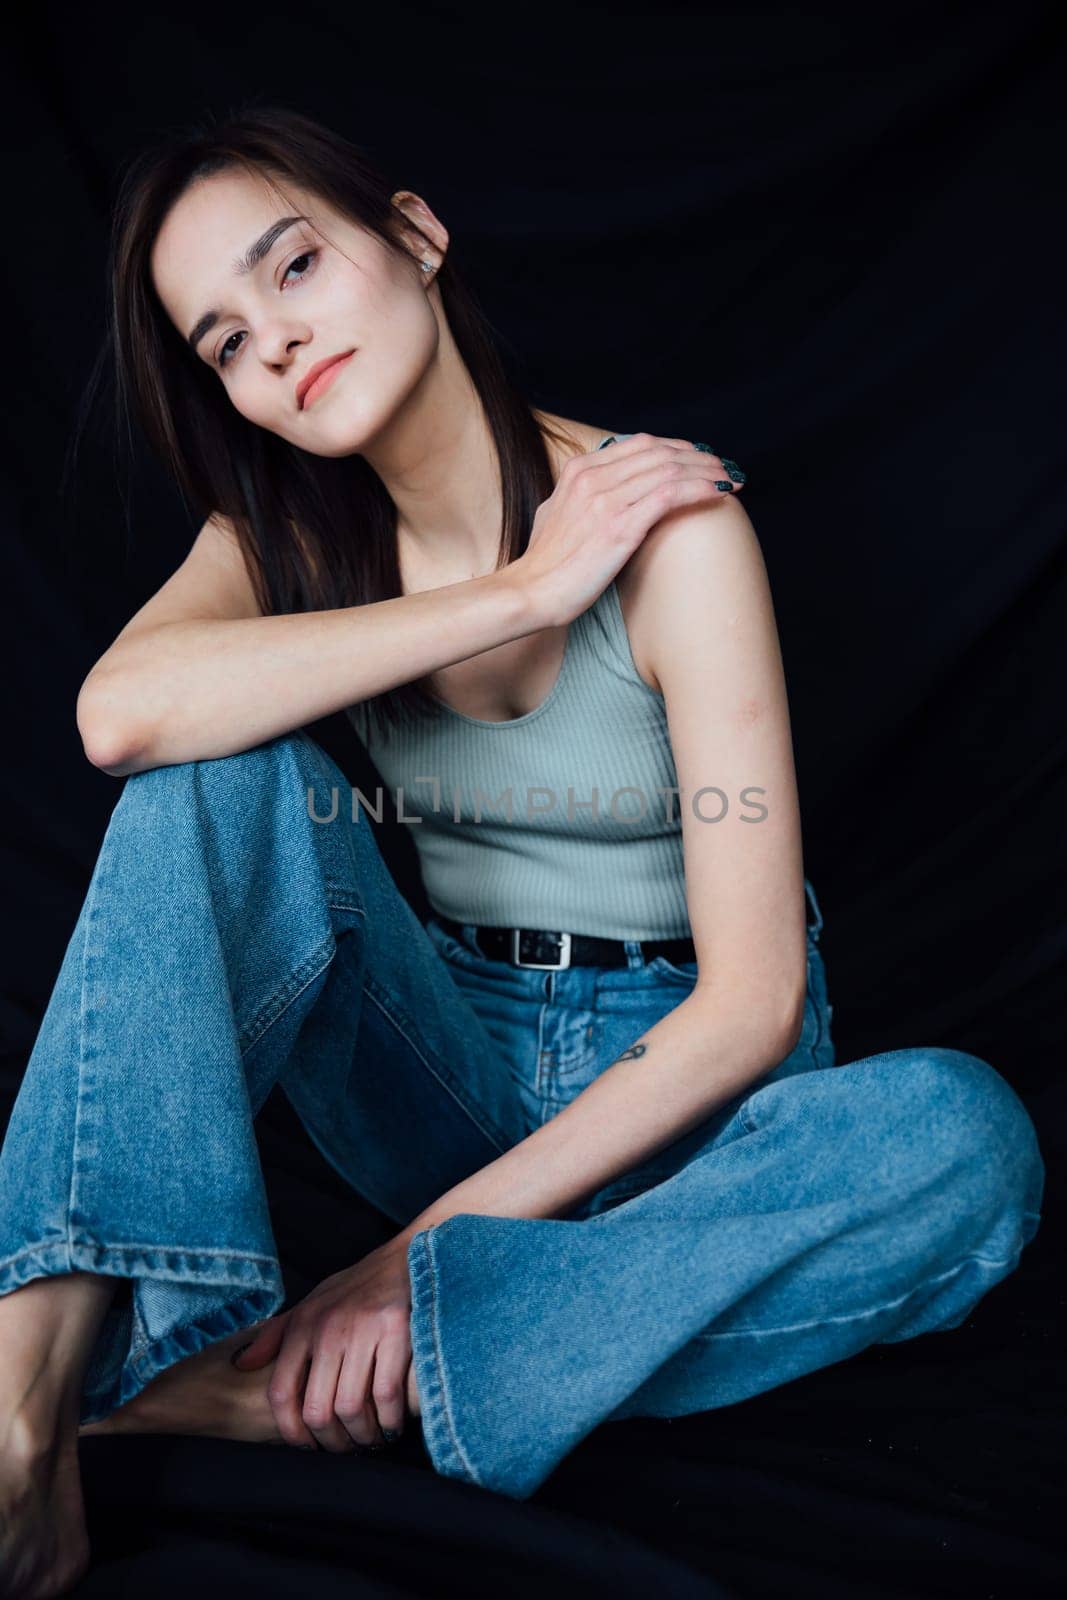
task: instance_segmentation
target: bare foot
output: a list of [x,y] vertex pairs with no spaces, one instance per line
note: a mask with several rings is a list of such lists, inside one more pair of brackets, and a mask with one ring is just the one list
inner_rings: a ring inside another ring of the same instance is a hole
[[282,1443],[266,1393],[273,1364],[247,1373],[231,1366],[231,1356],[250,1339],[248,1330],[240,1330],[165,1369],[132,1399],[98,1422],[81,1425],[79,1436],[124,1433],[168,1433],[219,1437],[253,1442]]
[[[231,1356],[250,1339],[247,1329],[212,1343],[204,1350],[169,1367],[132,1399],[99,1421],[80,1426],[79,1436],[126,1433],[170,1433],[219,1437],[255,1442],[282,1443],[267,1393],[272,1364],[246,1373],[231,1366]],[[413,1417],[422,1414],[413,1364],[409,1368],[406,1386],[407,1403]]]
[[17,1418],[7,1435],[0,1474],[0,1593],[8,1600],[47,1600],[67,1592],[84,1574],[89,1565],[89,1547],[79,1475],[76,1432],[72,1426],[45,1443]]
[[0,1593],[9,1600],[47,1600],[67,1592],[84,1574],[89,1564],[89,1546],[80,1481],[77,1444],[79,1394],[88,1353],[114,1292],[114,1280],[90,1274],[74,1273],[40,1277],[0,1297],[0,1544]]

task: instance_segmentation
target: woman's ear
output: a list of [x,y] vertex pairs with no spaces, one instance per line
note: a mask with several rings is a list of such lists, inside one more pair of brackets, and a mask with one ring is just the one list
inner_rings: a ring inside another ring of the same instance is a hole
[[435,269],[440,267],[449,243],[448,231],[421,197],[409,190],[397,190],[391,198],[392,204],[405,220],[398,223],[407,248],[417,262],[426,257],[429,245]]

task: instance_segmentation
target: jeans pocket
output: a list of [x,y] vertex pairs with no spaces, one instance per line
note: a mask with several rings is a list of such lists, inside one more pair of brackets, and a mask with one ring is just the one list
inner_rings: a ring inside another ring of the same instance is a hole
[[649,971],[692,987],[697,981],[697,961],[674,963],[661,955],[656,955],[647,965]]
[[467,972],[483,973],[490,977],[496,972],[512,970],[508,963],[495,961],[474,950],[441,927],[436,918],[431,918],[424,926],[426,933],[434,947],[446,962]]

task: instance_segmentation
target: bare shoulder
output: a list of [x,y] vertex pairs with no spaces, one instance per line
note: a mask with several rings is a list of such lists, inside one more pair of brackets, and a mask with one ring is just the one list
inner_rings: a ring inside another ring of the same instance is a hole
[[566,418],[534,408],[533,414],[541,426],[552,465],[554,478],[558,479],[559,473],[566,461],[572,457],[594,451],[598,446],[613,430],[608,427],[599,428],[593,425]]
[[682,611],[696,606],[708,618],[730,626],[747,591],[766,585],[766,573],[754,527],[739,499],[730,497],[707,506],[682,508],[669,514],[653,526],[616,577],[616,587],[635,665],[647,685],[660,695],[664,691],[655,665],[669,649]]
[[[766,573],[755,529],[739,499],[729,496],[707,506],[679,508],[656,523],[617,575],[615,584],[635,666],[646,685],[659,695],[664,693],[655,665],[672,647],[680,611],[697,608],[708,621],[716,619],[730,626],[742,609],[767,600]],[[594,451],[609,434],[620,431],[534,410],[545,434],[555,477],[568,457]]]

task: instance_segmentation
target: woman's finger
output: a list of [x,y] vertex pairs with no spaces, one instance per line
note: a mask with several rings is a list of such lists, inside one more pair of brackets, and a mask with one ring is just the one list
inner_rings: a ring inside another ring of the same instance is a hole
[[649,496],[656,498],[666,511],[676,505],[689,504],[701,499],[707,504],[714,504],[718,499],[731,497],[734,487],[730,481],[722,477],[724,469],[713,459],[690,452],[689,458],[676,457],[666,462],[660,461],[636,470],[608,493],[607,500],[617,512],[624,515],[635,507],[643,507]]
[[305,1378],[311,1357],[306,1336],[289,1326],[268,1385],[267,1395],[277,1427],[284,1440],[291,1445],[308,1449],[318,1448],[316,1438],[303,1421],[302,1404]]
[[371,1394],[371,1381],[375,1352],[365,1344],[360,1344],[350,1339],[345,1351],[336,1390],[335,1413],[353,1444],[364,1447],[383,1443]]
[[406,1395],[407,1375],[412,1353],[409,1334],[386,1336],[378,1344],[375,1355],[371,1392],[378,1423],[383,1435],[387,1433],[397,1436],[402,1432],[406,1411]]
[[735,492],[740,492],[747,481],[747,475],[733,459],[716,456],[708,446],[697,443],[694,447],[699,451],[705,451],[713,457],[725,472],[726,476],[733,484]]
[[611,444],[590,452],[590,460],[610,449],[616,461],[619,455],[643,455],[651,448],[657,446],[671,447],[683,454],[694,450],[702,454],[715,470],[714,475],[721,494],[741,493],[748,476],[734,459],[722,457],[708,443],[641,433],[622,441],[613,439]]
[[[624,497],[626,504],[633,504],[643,497],[653,485],[664,485],[663,494],[670,495],[675,480],[695,478],[706,484],[708,495],[716,498],[730,495],[738,491],[746,477],[734,463],[726,464],[706,447],[691,444],[683,450],[672,449],[667,442],[655,441],[655,448],[649,447],[627,459],[621,478],[616,472],[610,489],[606,491],[609,498]],[[596,487],[604,479],[586,479],[588,493],[594,495],[605,493]]]
[[682,450],[693,449],[693,441],[687,439],[655,435],[645,431],[635,433],[625,440],[612,435],[610,444],[606,444],[588,453],[595,459],[598,455],[610,450],[614,456],[638,453],[655,445],[670,445]]
[[323,1448],[334,1453],[350,1453],[354,1447],[353,1440],[335,1414],[335,1408],[338,1380],[345,1352],[341,1347],[320,1345],[313,1352],[310,1371],[306,1381],[301,1411],[302,1420]]
[[286,1312],[265,1322],[240,1349],[231,1356],[231,1364],[240,1370],[253,1371],[265,1366],[276,1357],[283,1340],[289,1313]]
[[652,528],[672,512],[690,506],[712,506],[733,497],[730,492],[711,484],[708,480],[691,477],[682,477],[651,484],[643,495],[625,508],[622,519],[623,526]]

